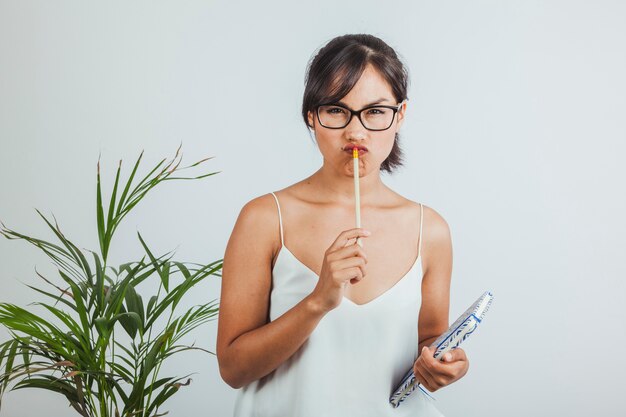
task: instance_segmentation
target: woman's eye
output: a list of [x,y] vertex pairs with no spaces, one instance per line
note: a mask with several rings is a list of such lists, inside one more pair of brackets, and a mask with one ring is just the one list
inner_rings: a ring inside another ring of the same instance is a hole
[[344,113],[344,109],[336,107],[334,108],[330,108],[326,111],[329,113],[334,114],[340,114]]
[[378,115],[379,114],[385,114],[385,109],[381,108],[373,108],[369,110],[368,109],[368,114]]

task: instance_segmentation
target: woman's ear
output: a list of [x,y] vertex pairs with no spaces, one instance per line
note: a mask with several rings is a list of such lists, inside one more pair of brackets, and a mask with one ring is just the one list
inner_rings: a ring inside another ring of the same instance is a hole
[[309,128],[314,129],[314,117],[313,112],[309,111],[307,113],[308,120],[308,124]]
[[402,124],[403,124],[406,111],[407,103],[408,99],[403,100],[403,101],[401,106],[397,113],[397,127],[399,130]]

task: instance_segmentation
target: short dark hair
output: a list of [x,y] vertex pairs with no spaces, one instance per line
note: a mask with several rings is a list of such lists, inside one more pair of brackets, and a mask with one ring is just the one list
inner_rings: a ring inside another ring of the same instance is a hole
[[[302,116],[307,127],[312,128],[308,122],[308,112],[315,114],[316,107],[325,103],[338,101],[350,92],[361,76],[367,65],[371,64],[391,86],[393,94],[398,103],[408,98],[407,93],[409,81],[408,71],[394,50],[382,40],[370,34],[346,34],[332,39],[325,45],[317,51],[308,64],[305,76],[305,86],[302,105]],[[389,155],[381,165],[381,170],[392,173],[395,168],[403,165],[403,153],[399,145],[399,136],[396,132],[393,146]]]

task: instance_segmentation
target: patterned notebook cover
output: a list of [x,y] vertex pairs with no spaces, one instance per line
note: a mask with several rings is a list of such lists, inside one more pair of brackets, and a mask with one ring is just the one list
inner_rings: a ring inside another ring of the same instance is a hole
[[[493,294],[487,291],[475,302],[451,325],[449,329],[433,342],[430,347],[437,347],[434,356],[437,359],[441,358],[445,353],[457,347],[476,329],[491,305],[493,298]],[[413,372],[413,367],[410,368],[394,391],[389,400],[390,404],[395,408],[399,406],[418,386],[428,395],[428,393],[422,389]]]

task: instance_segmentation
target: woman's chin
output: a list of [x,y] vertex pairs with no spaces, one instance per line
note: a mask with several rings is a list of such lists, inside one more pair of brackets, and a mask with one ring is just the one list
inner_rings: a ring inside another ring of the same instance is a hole
[[[346,176],[354,177],[354,169],[352,164],[348,165],[347,165],[344,171]],[[359,167],[359,177],[361,177],[365,176],[368,171],[366,167],[362,165],[360,166]]]

